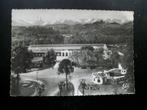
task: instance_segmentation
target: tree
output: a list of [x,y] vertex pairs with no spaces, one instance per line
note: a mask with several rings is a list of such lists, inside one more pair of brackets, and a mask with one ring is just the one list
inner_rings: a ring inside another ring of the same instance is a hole
[[95,49],[91,46],[85,46],[81,47],[81,50],[88,50],[93,52],[94,50]]
[[95,51],[95,55],[97,64],[99,66],[103,66],[103,62],[104,62],[103,58],[102,54],[103,56],[103,52],[104,50],[105,49],[101,48],[100,49]]
[[96,66],[96,62],[95,49],[91,46],[84,46],[82,47],[81,47],[80,51],[76,52],[73,53],[75,54],[72,54],[71,58],[74,62],[80,66],[85,67],[90,66],[92,68]]
[[91,68],[95,67],[96,61],[96,59],[94,49],[92,46],[85,46],[81,48],[81,59],[84,61],[81,61],[85,63],[83,64],[85,64],[91,67]]
[[19,93],[19,78],[20,80],[19,75],[21,72],[26,72],[26,70],[30,68],[32,57],[33,59],[33,55],[31,51],[30,53],[27,49],[27,47],[23,46],[21,42],[17,44],[12,46],[11,59],[11,69],[13,73],[17,75],[17,87],[16,85],[17,89],[17,96]]
[[66,87],[68,90],[68,80],[67,76],[71,73],[74,72],[74,68],[71,61],[68,59],[64,59],[60,62],[59,66],[58,71],[59,76],[60,74],[64,74],[65,72],[66,80]]
[[47,53],[43,58],[44,65],[45,64],[49,66],[49,67],[53,67],[56,63],[56,54],[54,50],[52,48],[51,50],[47,52]]
[[34,45],[34,43],[37,44],[57,44],[62,43],[64,42],[64,38],[60,33],[60,32],[55,30],[51,27],[36,26],[32,26],[34,27],[29,27],[25,29],[27,30],[23,31],[23,34],[27,33],[28,34],[27,37],[28,35],[30,40]]
[[12,63],[11,67],[12,71],[17,72],[15,73],[19,72],[17,73],[22,72],[26,72],[26,70],[30,68],[32,57],[33,59],[33,53],[32,52],[27,50],[27,47],[26,47],[21,44],[19,44],[12,49],[12,54],[11,65]]
[[130,86],[128,90],[131,92],[134,92],[134,82],[135,84],[134,79],[134,70],[133,55],[134,51],[133,50],[133,44],[129,43],[128,43],[126,48],[122,50],[124,54],[125,58],[124,57],[121,61],[121,62],[124,66],[126,70],[127,68],[126,80],[127,84],[128,82]]

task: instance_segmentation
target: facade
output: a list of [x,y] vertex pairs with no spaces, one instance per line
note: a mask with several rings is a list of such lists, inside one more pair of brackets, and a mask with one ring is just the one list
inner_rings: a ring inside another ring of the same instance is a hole
[[34,57],[41,57],[47,53],[50,49],[53,49],[56,53],[57,57],[57,61],[61,61],[61,60],[69,58],[75,51],[80,51],[81,47],[86,46],[92,46],[95,48],[93,49],[98,49],[104,47],[104,44],[49,44],[47,45],[43,44],[41,45],[30,45],[28,48],[28,50],[33,52],[34,53]]

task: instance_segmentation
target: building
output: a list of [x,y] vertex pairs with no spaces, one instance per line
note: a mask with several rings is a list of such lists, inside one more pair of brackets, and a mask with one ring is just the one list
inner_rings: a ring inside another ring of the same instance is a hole
[[104,47],[104,44],[46,44],[48,45],[44,44],[40,44],[42,45],[30,45],[28,48],[28,50],[32,51],[34,53],[34,57],[41,57],[51,49],[53,49],[56,53],[57,57],[57,61],[60,61],[66,58],[68,58],[76,51],[80,51],[81,47],[86,46],[92,46],[95,48],[93,49],[98,49]]

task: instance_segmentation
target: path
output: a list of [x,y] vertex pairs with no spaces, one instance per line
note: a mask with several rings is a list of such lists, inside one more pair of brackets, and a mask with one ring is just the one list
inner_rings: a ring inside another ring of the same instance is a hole
[[47,96],[56,96],[58,94],[59,90],[57,87],[52,93],[47,93]]
[[79,89],[78,88],[80,83],[79,80],[80,79],[72,79],[71,81],[74,86],[74,94],[75,96],[79,96],[83,94],[79,91]]

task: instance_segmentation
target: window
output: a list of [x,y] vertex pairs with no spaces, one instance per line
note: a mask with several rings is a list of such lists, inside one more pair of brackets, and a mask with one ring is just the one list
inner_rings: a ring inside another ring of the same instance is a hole
[[64,53],[62,53],[62,56],[64,56]]
[[68,56],[68,52],[66,52],[66,56]]

